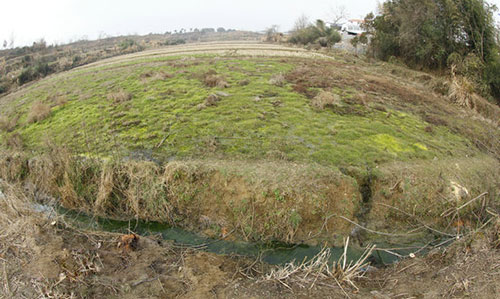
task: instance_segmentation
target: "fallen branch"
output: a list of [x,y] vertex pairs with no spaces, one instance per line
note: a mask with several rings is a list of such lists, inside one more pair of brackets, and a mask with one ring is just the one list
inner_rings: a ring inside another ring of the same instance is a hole
[[475,198],[469,201],[463,205],[458,208],[457,207],[457,211],[462,209],[463,208],[467,206],[478,199],[488,194],[488,192],[485,192],[481,194]]
[[156,277],[148,279],[140,280],[142,281],[135,282],[131,284],[131,287],[135,287],[141,284],[154,281],[159,279],[159,276]]
[[395,207],[382,203],[376,203],[376,204],[393,209],[401,213],[407,215],[405,216],[411,217],[424,227],[430,230],[439,234],[451,237],[454,237],[455,235],[450,234],[440,231],[429,226],[417,218],[416,216],[401,210]]
[[166,135],[156,147],[156,148],[160,148],[166,140],[171,134],[170,133]]
[[410,233],[398,234],[388,233],[372,230],[365,227],[343,216],[339,216],[340,218],[345,220],[358,227],[369,232],[376,234],[394,237],[400,237],[404,236],[415,235],[419,233]]
[[3,267],[4,281],[7,295],[12,296],[9,282],[9,279],[6,268],[6,263],[3,263]]
[[456,208],[451,208],[442,213],[440,216],[444,217],[448,217],[449,216],[454,212],[458,212],[459,211],[473,202],[482,197],[488,194],[488,192],[484,192],[475,198],[472,199],[466,203],[459,207],[455,209]]

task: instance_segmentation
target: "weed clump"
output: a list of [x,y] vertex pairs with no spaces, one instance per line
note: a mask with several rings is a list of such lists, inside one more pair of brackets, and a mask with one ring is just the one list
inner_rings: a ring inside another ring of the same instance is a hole
[[165,80],[173,77],[173,75],[169,73],[163,71],[157,72],[150,71],[143,73],[140,77],[143,81],[152,80],[163,81]]
[[241,86],[245,86],[250,84],[250,80],[246,79],[244,79],[240,81],[239,84]]
[[325,91],[321,91],[317,96],[312,99],[311,104],[314,108],[321,110],[325,109],[327,107],[331,107],[339,105],[341,101],[340,96],[337,95],[330,92]]
[[283,74],[281,73],[280,73],[272,76],[269,81],[269,84],[281,87],[282,86],[285,84],[286,80]]
[[30,123],[40,122],[45,119],[50,115],[51,110],[50,106],[40,101],[36,101],[31,107],[27,118],[27,122]]
[[224,80],[224,78],[219,75],[217,75],[217,71],[211,70],[204,74],[203,78],[203,82],[205,86],[209,87],[228,88],[229,84]]
[[215,94],[212,94],[208,96],[202,104],[200,104],[197,106],[198,110],[201,110],[207,108],[207,107],[216,106],[218,101],[220,100],[220,98],[219,96]]
[[121,90],[122,91],[115,92],[108,94],[107,99],[113,101],[113,103],[117,104],[121,103],[126,102],[132,99],[132,94],[128,92]]

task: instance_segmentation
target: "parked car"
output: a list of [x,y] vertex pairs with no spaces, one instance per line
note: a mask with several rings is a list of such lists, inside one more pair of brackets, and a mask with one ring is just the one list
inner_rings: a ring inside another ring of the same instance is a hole
[[341,30],[351,35],[359,35],[365,32],[361,26],[361,23],[359,22],[351,22],[351,21],[342,25],[342,26]]

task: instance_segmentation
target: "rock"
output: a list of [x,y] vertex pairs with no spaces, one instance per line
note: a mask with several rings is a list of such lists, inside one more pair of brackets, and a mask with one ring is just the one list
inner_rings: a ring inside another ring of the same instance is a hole
[[469,197],[469,193],[467,189],[464,187],[453,181],[450,181],[450,184],[451,192],[455,199],[459,202],[468,198]]

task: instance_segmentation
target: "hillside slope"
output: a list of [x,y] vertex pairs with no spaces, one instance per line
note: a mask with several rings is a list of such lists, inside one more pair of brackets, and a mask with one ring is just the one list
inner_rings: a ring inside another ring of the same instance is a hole
[[[444,211],[486,191],[491,202],[498,204],[500,134],[498,128],[499,108],[480,101],[475,111],[465,110],[451,103],[445,95],[446,84],[442,79],[394,65],[367,61],[342,53],[322,53],[275,45],[244,43],[215,43],[164,48],[112,58],[49,77],[0,99],[1,147],[24,152],[25,162],[19,162],[19,178],[31,178],[39,187],[60,199],[63,205],[116,217],[137,217],[178,224],[211,234],[234,229],[245,239],[311,242],[322,240],[336,244],[355,227],[354,220],[377,229],[408,229],[423,219],[444,227],[451,223],[439,216]],[[412,214],[418,222],[399,215],[385,206],[389,206]],[[456,196],[458,190],[466,190],[467,196]],[[64,151],[74,158],[63,161]],[[332,237],[328,229],[339,233]]]

